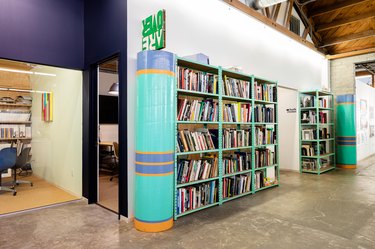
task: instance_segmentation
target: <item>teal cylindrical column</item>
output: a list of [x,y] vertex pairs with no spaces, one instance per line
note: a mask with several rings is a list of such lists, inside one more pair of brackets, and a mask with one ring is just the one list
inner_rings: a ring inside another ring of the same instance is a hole
[[355,168],[357,162],[356,151],[356,137],[355,114],[355,96],[351,94],[343,95],[337,96],[336,103],[336,122],[337,156],[337,166],[343,168]]
[[138,53],[137,64],[137,88],[136,149],[135,182],[135,228],[141,231],[150,232],[158,232],[166,230],[173,226],[173,185],[175,138],[175,115],[174,111],[175,99],[175,55],[169,52],[163,51],[143,51]]

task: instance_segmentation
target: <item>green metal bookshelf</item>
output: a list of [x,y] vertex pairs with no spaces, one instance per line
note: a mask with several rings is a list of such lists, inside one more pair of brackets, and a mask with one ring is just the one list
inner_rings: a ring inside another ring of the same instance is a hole
[[[214,127],[218,129],[218,146],[213,150],[175,153],[174,180],[174,219],[208,208],[224,204],[225,202],[256,193],[262,190],[277,186],[279,186],[279,147],[277,139],[275,143],[271,144],[263,144],[255,145],[255,126],[267,127],[274,130],[278,137],[278,123],[277,102],[260,100],[255,99],[255,82],[272,85],[277,88],[277,82],[268,80],[251,75],[233,71],[210,65],[199,63],[181,58],[177,58],[176,76],[175,109],[176,117],[178,112],[177,100],[181,97],[190,97],[206,99],[213,99],[218,102],[218,122],[194,121],[180,121],[176,118],[175,126],[176,144],[177,151],[177,138],[180,125],[190,125],[199,126],[203,128]],[[179,159],[185,159],[190,155],[201,156],[215,154],[218,159],[218,176],[207,179],[183,183],[178,183],[178,165]],[[216,180],[217,192],[217,200],[213,203],[178,213],[178,193],[180,188],[212,182]],[[214,74],[218,76],[217,87],[217,93],[207,93],[178,89],[178,67],[183,67],[202,72]],[[223,148],[223,127],[229,126],[237,129],[251,129],[251,145],[242,147]],[[237,151],[251,153],[251,169],[244,170],[225,174],[223,167],[223,153],[233,153]],[[223,122],[223,105],[228,102],[234,102],[244,104],[251,104],[251,122]],[[241,175],[250,175],[251,185],[250,191],[228,197],[223,198],[223,184],[224,178],[237,177]],[[224,82],[222,78],[226,76],[235,79],[249,82],[251,94],[249,98],[245,98],[225,95],[223,87]],[[255,168],[255,149],[261,149],[271,148],[275,158],[276,164],[268,165],[263,167]],[[254,122],[254,105],[262,105],[274,107],[274,119],[272,123],[260,122]],[[256,171],[263,171],[263,175],[267,180],[267,168],[274,168],[274,181],[256,189]]]
[[[299,128],[300,144],[300,172],[303,173],[321,174],[336,169],[335,144],[334,108],[332,108],[334,99],[332,93],[324,91],[315,90],[313,91],[301,91],[299,94],[300,105],[299,118],[299,122],[300,130]],[[313,155],[304,155],[303,152],[304,146],[310,146],[313,150]],[[305,136],[304,132],[310,132],[309,130],[315,131],[315,137],[311,138],[311,132],[307,140]],[[313,123],[311,123],[310,117],[306,117],[308,112],[310,116],[310,112],[315,113]],[[320,129],[327,129],[326,137],[322,137],[323,133]],[[320,107],[320,100],[327,101],[325,105]],[[325,149],[324,153],[321,153],[321,145]],[[327,119],[322,123],[324,115]],[[324,164],[322,160],[326,162]]]

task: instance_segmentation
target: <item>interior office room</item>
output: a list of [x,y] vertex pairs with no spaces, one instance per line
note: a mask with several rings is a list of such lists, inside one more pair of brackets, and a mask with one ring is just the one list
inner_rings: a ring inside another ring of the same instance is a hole
[[63,69],[27,63],[5,60],[1,60],[0,64],[1,114],[1,149],[12,147],[17,151],[17,162],[15,167],[7,169],[2,178],[2,185],[9,181],[12,186],[14,180],[21,182],[15,185],[12,192],[5,193],[0,196],[2,204],[0,208],[1,214],[5,214],[79,199],[82,195],[82,168],[81,164],[82,156],[81,142],[82,130],[82,112],[80,107],[82,103],[82,75],[80,71]]
[[[228,248],[375,248],[375,190],[374,111],[375,65],[374,1],[328,0],[191,0],[187,2],[164,0],[73,0],[60,1],[40,0],[3,0],[0,5],[0,168],[0,235],[0,248]],[[16,115],[24,118],[14,124]],[[10,120],[3,120],[10,113],[14,114]]]

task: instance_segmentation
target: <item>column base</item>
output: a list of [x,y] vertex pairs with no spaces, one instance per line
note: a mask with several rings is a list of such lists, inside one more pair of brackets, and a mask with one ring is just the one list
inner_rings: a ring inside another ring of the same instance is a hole
[[157,222],[151,222],[141,221],[135,218],[134,221],[134,225],[136,229],[142,232],[148,232],[152,233],[165,231],[172,228],[173,226],[173,218],[170,219],[165,221]]

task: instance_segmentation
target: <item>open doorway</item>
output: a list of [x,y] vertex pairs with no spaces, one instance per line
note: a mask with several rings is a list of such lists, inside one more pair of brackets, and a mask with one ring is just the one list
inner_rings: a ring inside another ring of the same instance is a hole
[[119,103],[119,86],[118,63],[118,59],[117,57],[99,64],[98,69],[98,142],[98,204],[116,213],[120,212],[119,211],[119,144],[118,146],[119,138],[119,121],[118,117]]

